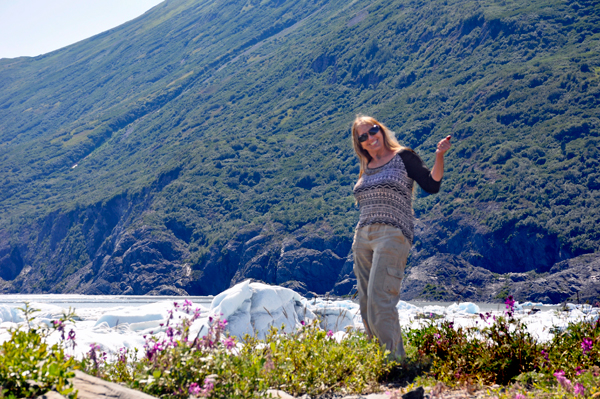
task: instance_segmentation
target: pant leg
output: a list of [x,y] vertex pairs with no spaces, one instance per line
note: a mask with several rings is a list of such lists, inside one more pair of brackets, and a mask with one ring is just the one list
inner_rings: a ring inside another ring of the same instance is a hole
[[367,290],[367,317],[371,333],[377,337],[382,345],[385,345],[392,358],[403,359],[405,355],[398,315],[397,304],[400,298],[400,291],[407,259],[411,245],[399,229],[385,225],[373,225],[377,227],[372,229],[369,237],[373,252],[371,268]]
[[373,254],[373,251],[368,241],[368,231],[369,225],[356,230],[352,248],[354,260],[354,265],[353,269],[357,280],[357,286],[360,310],[367,335],[371,338],[372,334],[369,325],[367,305],[368,299],[368,286]]

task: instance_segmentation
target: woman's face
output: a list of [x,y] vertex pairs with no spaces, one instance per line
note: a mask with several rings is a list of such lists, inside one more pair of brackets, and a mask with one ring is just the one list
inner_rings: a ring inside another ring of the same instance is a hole
[[381,128],[379,128],[376,134],[372,135],[368,132],[375,126],[372,124],[364,123],[359,125],[358,125],[356,129],[358,138],[362,135],[366,134],[367,140],[360,143],[361,147],[369,153],[376,152],[384,147],[383,138]]

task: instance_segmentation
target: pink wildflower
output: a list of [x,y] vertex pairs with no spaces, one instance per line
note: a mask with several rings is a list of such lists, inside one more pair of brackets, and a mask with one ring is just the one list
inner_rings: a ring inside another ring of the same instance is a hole
[[235,345],[235,339],[232,337],[226,337],[222,342],[227,349],[232,349]]
[[127,362],[127,348],[123,347],[118,350],[118,361],[121,363],[126,364]]
[[509,295],[506,299],[505,301],[506,307],[508,310],[512,312],[514,309],[515,302],[513,296],[511,295]]
[[563,377],[565,376],[565,372],[563,370],[560,370],[556,371],[553,375],[556,377],[563,376]]
[[204,384],[201,392],[203,396],[208,396],[210,393],[214,388],[214,378],[210,376],[206,378],[205,379]]
[[57,330],[61,332],[61,339],[64,340],[65,340],[65,325],[64,321],[60,320],[54,320],[52,323]]
[[513,398],[514,399],[527,399],[527,398],[524,394],[518,393],[517,392]]
[[192,395],[197,395],[199,394],[201,390],[200,386],[196,383],[191,383],[189,389],[189,393]]
[[577,396],[582,395],[582,397],[585,393],[585,389],[584,386],[580,383],[576,383],[574,386],[574,394]]
[[334,334],[332,330],[329,330],[327,333],[327,337],[332,338]]
[[188,314],[190,313],[191,308],[193,305],[194,304],[190,301],[186,299],[184,302],[183,307],[184,311]]
[[588,338],[584,338],[581,344],[581,345],[583,352],[584,355],[591,351],[593,347],[593,342],[592,340]]
[[572,387],[571,385],[571,381],[565,377],[565,373],[563,370],[559,370],[553,374],[556,378],[560,385],[565,389],[570,391]]

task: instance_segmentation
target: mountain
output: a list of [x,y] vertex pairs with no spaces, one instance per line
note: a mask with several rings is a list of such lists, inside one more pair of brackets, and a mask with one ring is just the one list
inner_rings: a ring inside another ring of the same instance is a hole
[[246,278],[289,286],[301,292],[347,294],[353,287],[351,244],[358,213],[351,191],[359,170],[349,137],[349,127],[356,113],[373,115],[396,131],[399,142],[414,148],[431,167],[436,143],[449,133],[454,137],[440,194],[415,193],[416,235],[404,289],[404,298],[498,300],[513,292],[522,300],[595,300],[598,296],[600,233],[599,110],[600,100],[600,7],[595,1],[389,0],[362,1],[310,0],[167,0],[133,21],[55,52],[33,58],[0,59],[0,292],[118,294],[215,294]]

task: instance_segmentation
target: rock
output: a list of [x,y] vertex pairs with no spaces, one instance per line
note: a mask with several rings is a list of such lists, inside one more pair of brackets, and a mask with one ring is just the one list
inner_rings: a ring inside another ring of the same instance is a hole
[[338,296],[353,295],[356,291],[356,278],[353,269],[354,263],[353,254],[351,250],[347,256],[338,276],[338,278],[332,290],[327,294]]
[[600,253],[583,255],[555,264],[547,275],[531,276],[528,280],[514,284],[511,288],[511,293],[517,299],[523,301],[525,300],[535,302],[552,303],[556,304],[564,302],[583,303],[588,302],[593,303],[600,300]]
[[424,389],[423,387],[419,387],[407,393],[403,395],[402,394],[402,399],[423,399],[424,397]]
[[534,271],[540,273],[549,271],[555,263],[571,258],[573,255],[564,250],[557,236],[530,225],[507,226],[508,231],[501,230],[493,231],[478,222],[469,214],[455,214],[448,217],[433,217],[416,221],[414,247],[411,253],[411,262],[420,263],[425,259],[440,253],[458,255],[470,264],[500,274]]
[[330,292],[331,295],[340,296],[353,295],[357,290],[356,286],[357,282],[356,278],[347,277],[343,280],[336,283],[333,288]]
[[418,299],[448,301],[459,301],[464,300],[482,302],[501,302],[510,294],[517,300],[555,304],[567,301],[577,303],[600,301],[600,254],[588,254],[557,263],[551,268],[549,273],[539,274],[532,271],[527,273],[510,273],[502,275],[495,274],[483,268],[472,265],[462,257],[451,254],[436,254],[407,269],[402,290],[402,300]]
[[130,389],[115,383],[105,381],[77,370],[75,372],[75,376],[71,381],[76,390],[78,390],[78,399],[98,399],[102,398],[129,399],[151,399],[156,397],[154,397],[136,390]]
[[8,234],[0,234],[0,278],[7,281],[13,280],[19,275],[22,270],[24,265],[19,248],[10,244],[8,241]]
[[192,267],[199,271],[200,277],[198,281],[190,282],[190,287],[185,290],[194,295],[209,295],[218,293],[248,279],[287,286],[304,295],[312,292],[321,295],[331,290],[338,279],[350,248],[350,239],[335,235],[327,226],[314,230],[301,229],[286,235],[282,226],[274,224],[267,226],[247,226],[226,243],[217,243],[211,247],[209,256],[200,264]]
[[187,292],[179,288],[169,285],[162,285],[158,287],[147,293],[146,295],[159,296],[183,296],[187,295]]
[[490,297],[486,289],[495,288],[502,286],[490,271],[472,265],[461,257],[450,254],[439,254],[426,259],[420,263],[411,267],[406,270],[402,288],[401,299],[406,300],[420,299],[440,301],[458,301],[463,300],[480,301]]
[[[41,292],[109,295],[215,295],[247,279],[286,286],[305,296],[321,295],[350,296],[356,292],[350,234],[342,235],[326,225],[307,225],[291,233],[282,224],[249,225],[213,243],[201,257],[190,252],[206,244],[185,218],[166,218],[163,225],[140,225],[129,217],[147,205],[149,191],[129,196],[124,194],[107,201],[63,212],[55,211],[19,230],[0,230],[0,293],[30,293]],[[454,214],[450,217],[431,217],[417,220],[415,227],[415,243],[411,251],[402,296],[403,300],[418,299],[457,301],[501,301],[510,293],[518,300],[550,303],[599,301],[597,255],[592,254],[576,257],[562,249],[558,238],[531,225],[517,226],[510,231],[492,231],[468,215]],[[198,259],[188,265],[186,259]]]
[[46,393],[37,397],[36,399],[66,399],[64,396],[55,391],[50,391]]
[[301,248],[296,250],[284,253],[280,258],[277,264],[276,284],[280,284],[290,280],[303,281],[306,285],[307,290],[312,291],[318,294],[324,294],[331,289],[337,278],[344,262],[345,261],[328,248],[321,252],[314,249]]
[[275,398],[286,399],[295,399],[295,397],[286,393],[286,392],[280,390],[268,389],[263,397],[264,398],[270,398],[277,399]]

